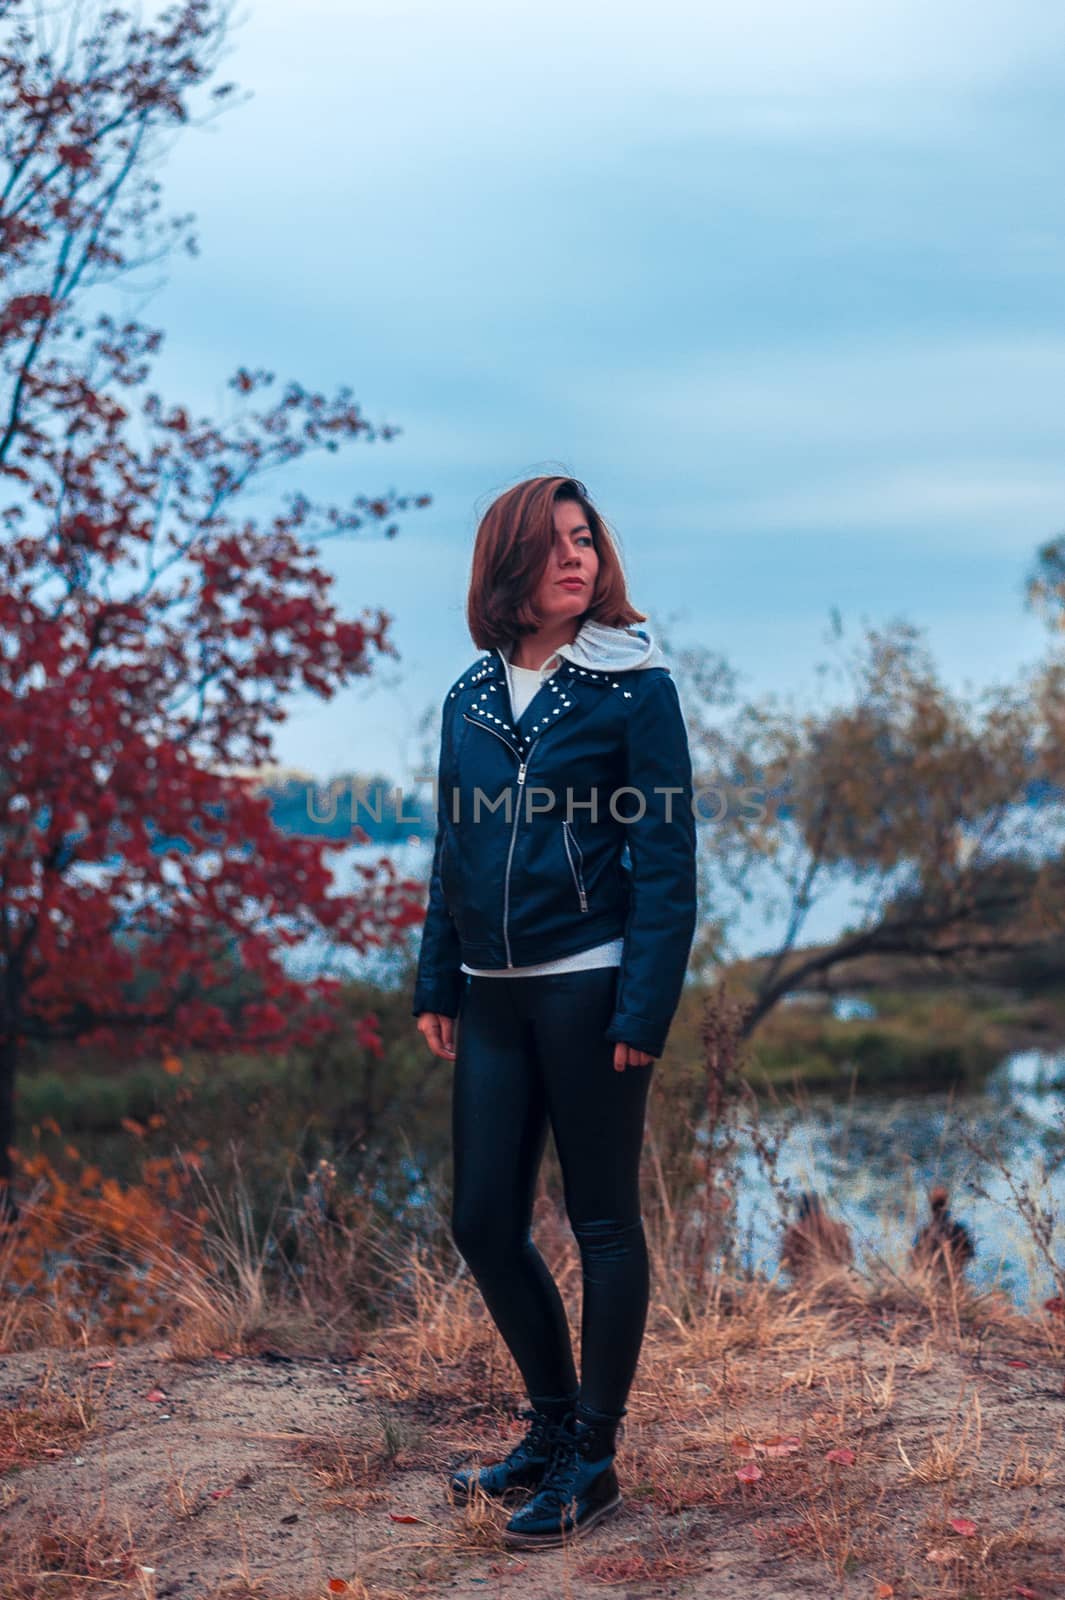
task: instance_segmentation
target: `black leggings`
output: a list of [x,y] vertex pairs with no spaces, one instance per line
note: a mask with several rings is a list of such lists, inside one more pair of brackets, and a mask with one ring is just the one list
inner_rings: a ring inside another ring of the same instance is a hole
[[522,1375],[530,1400],[574,1394],[578,1387],[566,1316],[558,1288],[529,1235],[537,1177],[550,1122],[562,1171],[566,1210],[580,1250],[583,1286],[580,1397],[588,1407],[620,1417],[637,1367],[649,1295],[649,1266],[639,1199],[639,1165],[651,1065],[613,1069],[614,1043],[603,1036],[614,1009],[617,966],[511,979],[466,976],[456,1035],[452,1115],[454,1168],[453,1236]]

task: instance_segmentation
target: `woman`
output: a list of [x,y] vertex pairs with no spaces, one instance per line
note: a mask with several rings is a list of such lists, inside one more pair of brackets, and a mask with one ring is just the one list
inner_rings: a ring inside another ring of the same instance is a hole
[[[695,928],[696,886],[691,760],[676,687],[659,649],[638,624],[611,535],[578,480],[541,476],[519,484],[495,500],[477,529],[467,607],[468,626],[483,654],[449,689],[443,707],[436,838],[413,1004],[418,1029],[435,1055],[454,1064],[452,1120],[454,1169],[453,1236],[519,1369],[529,1397],[527,1434],[502,1463],[450,1479],[456,1495],[536,1490],[506,1525],[506,1542],[528,1548],[578,1536],[621,1504],[613,1457],[644,1333],[649,1291],[648,1261],[639,1199],[639,1165],[651,1065],[661,1052],[678,1002]],[[560,1292],[529,1235],[536,1179],[550,1123],[559,1156],[567,1210],[582,1260],[581,1378],[579,1386]]]

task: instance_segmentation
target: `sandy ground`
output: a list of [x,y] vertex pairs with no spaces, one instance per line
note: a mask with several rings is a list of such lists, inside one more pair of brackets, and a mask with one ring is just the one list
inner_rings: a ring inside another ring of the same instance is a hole
[[[347,1592],[362,1600],[425,1596],[558,1598],[599,1592],[625,1597],[912,1596],[1065,1597],[1065,1374],[1051,1347],[1004,1337],[921,1341],[884,1327],[803,1354],[794,1338],[786,1355],[749,1351],[673,1374],[669,1393],[637,1380],[617,1463],[625,1503],[618,1514],[566,1549],[508,1553],[498,1539],[509,1510],[492,1503],[467,1512],[450,1506],[446,1470],[476,1449],[484,1461],[504,1453],[524,1425],[455,1399],[442,1384],[396,1385],[384,1351],[358,1362],[280,1355],[172,1359],[164,1342],[124,1350],[44,1351],[0,1357],[0,1404],[7,1419],[0,1454],[0,1595],[14,1597],[132,1594],[197,1600],[223,1595],[289,1600]],[[851,1463],[826,1460],[833,1447],[855,1452]],[[749,1462],[762,1476],[746,1484],[735,1473]]]

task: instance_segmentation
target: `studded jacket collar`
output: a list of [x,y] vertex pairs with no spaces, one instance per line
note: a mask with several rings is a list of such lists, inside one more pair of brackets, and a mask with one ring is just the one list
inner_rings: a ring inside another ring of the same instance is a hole
[[[510,739],[519,754],[526,754],[536,736],[572,709],[580,689],[586,687],[592,691],[617,690],[628,700],[633,694],[615,673],[579,667],[567,659],[545,679],[517,721],[513,720],[505,658],[499,650],[493,650],[480,658],[468,674],[459,679],[449,693],[449,699],[463,697],[463,707],[493,730]],[[551,697],[545,699],[545,689]]]

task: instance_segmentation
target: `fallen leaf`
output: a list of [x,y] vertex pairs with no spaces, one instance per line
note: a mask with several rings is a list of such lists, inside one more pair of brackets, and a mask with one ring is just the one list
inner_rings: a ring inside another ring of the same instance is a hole
[[978,1531],[977,1525],[970,1518],[958,1517],[950,1520],[950,1527],[958,1534],[965,1537],[974,1537]]
[[735,1477],[742,1483],[752,1483],[757,1481],[762,1478],[763,1474],[761,1469],[752,1462],[740,1468],[735,1470]]
[[1056,1295],[1044,1302],[1044,1309],[1056,1315],[1065,1316],[1065,1296],[1061,1295]]
[[160,1402],[165,1401],[167,1397],[164,1391],[158,1388],[154,1388],[147,1394],[146,1399],[151,1402]]
[[958,1551],[946,1548],[932,1548],[925,1553],[925,1560],[935,1564],[948,1565],[960,1559]]
[[838,1464],[848,1466],[855,1465],[856,1455],[852,1449],[845,1447],[833,1449],[827,1452],[825,1459]]
[[789,1455],[801,1449],[801,1439],[792,1436],[788,1437],[776,1436],[764,1442],[755,1444],[755,1449],[760,1451],[770,1458],[777,1458]]
[[232,1354],[222,1351],[216,1351],[212,1351],[212,1354],[217,1360],[225,1362],[232,1361],[234,1358]]
[[416,1516],[408,1514],[400,1514],[389,1512],[391,1520],[396,1522],[409,1524],[416,1523],[421,1520]]
[[233,1484],[224,1489],[216,1489],[211,1491],[211,1497],[218,1500],[228,1497],[233,1491]]
[[109,1359],[91,1363],[89,1370],[94,1370],[112,1368],[116,1365],[113,1359]]
[[346,1580],[335,1578],[328,1579],[327,1587],[331,1593],[341,1594],[347,1592],[349,1586]]
[[745,1437],[739,1436],[733,1438],[730,1442],[731,1447],[734,1452],[746,1458],[753,1458],[755,1453],[755,1447],[753,1443]]
[[1006,1362],[1006,1365],[1012,1368],[1027,1368],[1030,1364],[1028,1361],[1020,1359],[1011,1359]]
[[1041,1600],[1037,1592],[1023,1585],[1015,1585],[1013,1593],[1023,1600]]
[[894,1590],[892,1585],[882,1581],[877,1583],[876,1592],[876,1600],[891,1600],[894,1595]]
[[65,1454],[65,1451],[60,1447],[44,1447],[44,1454],[61,1455]]

